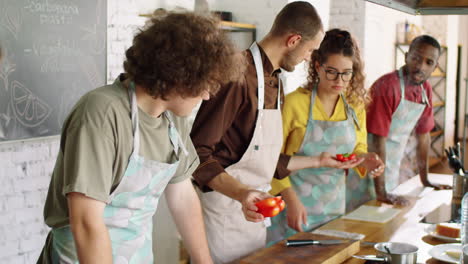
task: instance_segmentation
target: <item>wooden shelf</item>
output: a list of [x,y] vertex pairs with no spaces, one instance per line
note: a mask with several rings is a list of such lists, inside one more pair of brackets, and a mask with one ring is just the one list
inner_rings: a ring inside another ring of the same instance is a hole
[[440,68],[437,67],[431,75],[431,77],[446,77],[446,73],[441,71]]
[[439,136],[440,135],[444,133],[444,131],[442,130],[436,130],[438,131],[430,132],[430,136],[433,137]]
[[[235,22],[229,21],[221,21],[221,23],[220,23],[223,29],[237,29],[252,30],[256,29],[256,26],[252,24]],[[151,14],[139,14],[139,16],[144,17],[150,17],[153,15]]]
[[433,108],[437,107],[441,107],[445,106],[445,102],[443,101],[436,101],[438,102],[433,102]]
[[[232,32],[248,32],[252,34],[252,38],[254,42],[256,39],[256,26],[252,24],[243,23],[228,21],[220,21],[220,26],[222,30]],[[139,16],[144,17],[152,17],[152,14],[139,14]]]
[[234,28],[251,29],[256,29],[256,26],[252,24],[242,23],[235,22],[229,21],[221,21],[221,24],[224,29],[224,27],[229,28]]

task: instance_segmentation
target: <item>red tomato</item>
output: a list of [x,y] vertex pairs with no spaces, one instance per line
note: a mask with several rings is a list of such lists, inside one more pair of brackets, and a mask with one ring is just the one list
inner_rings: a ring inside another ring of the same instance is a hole
[[349,155],[349,160],[353,160],[357,158],[356,154],[353,153]]
[[265,208],[265,209],[261,211],[261,214],[265,217],[271,217],[275,216],[281,211],[279,206],[273,206],[275,207]]
[[255,204],[258,208],[257,212],[261,214],[265,217],[271,217],[275,216],[284,209],[285,205],[285,202],[283,201],[281,196],[277,196],[277,197],[268,198],[258,202]]
[[284,200],[281,200],[278,205],[279,205],[280,211],[281,211],[285,208],[285,204]]
[[344,162],[349,160],[349,158],[347,157],[343,157],[342,161]]
[[341,154],[337,154],[336,157],[337,160],[339,161],[343,161],[344,156]]
[[273,207],[277,205],[277,201],[276,201],[275,197],[271,197],[260,201],[255,204],[258,208],[260,210],[262,210],[264,208],[268,208]]

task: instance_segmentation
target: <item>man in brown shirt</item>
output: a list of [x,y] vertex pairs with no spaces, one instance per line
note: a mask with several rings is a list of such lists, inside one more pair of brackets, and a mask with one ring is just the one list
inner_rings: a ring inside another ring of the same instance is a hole
[[[221,88],[216,97],[202,104],[193,125],[191,136],[200,159],[200,167],[192,174],[198,186],[204,193],[200,193],[204,211],[205,223],[212,256],[216,263],[224,263],[245,255],[258,248],[258,243],[244,250],[239,249],[252,239],[246,238],[249,228],[243,227],[233,231],[232,227],[244,225],[248,221],[261,225],[266,234],[265,227],[262,222],[265,218],[256,211],[255,202],[271,196],[259,189],[244,176],[251,176],[253,182],[258,173],[258,169],[243,163],[246,158],[252,158],[252,151],[269,147],[265,145],[252,145],[252,141],[261,117],[259,107],[257,67],[261,65],[255,65],[252,50],[247,50],[243,53],[248,64],[243,82],[229,84]],[[258,44],[259,58],[263,67],[264,89],[264,110],[278,109],[278,96],[283,97],[283,91],[279,89],[278,76],[281,68],[287,71],[293,71],[296,65],[305,60],[309,60],[312,51],[318,47],[324,35],[321,20],[313,6],[306,2],[294,2],[285,6],[276,17],[271,30]],[[290,157],[280,154],[279,147],[275,154],[277,158],[266,164],[262,164],[263,160],[258,159],[258,167],[277,168],[271,170],[271,175],[258,175],[271,181],[272,177],[283,178],[292,170],[309,167],[309,164],[299,161],[290,162]],[[278,121],[270,131],[264,131],[260,137],[268,137],[269,132],[278,133],[280,147],[282,138],[281,115]],[[231,220],[241,214],[242,219]],[[230,170],[235,165],[235,174]],[[230,218],[229,223],[224,220]],[[206,193],[213,190],[216,192]]]

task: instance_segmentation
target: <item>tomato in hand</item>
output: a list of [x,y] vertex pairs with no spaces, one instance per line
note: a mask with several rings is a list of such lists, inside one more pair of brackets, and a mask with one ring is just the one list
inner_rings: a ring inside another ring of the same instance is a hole
[[343,162],[356,159],[356,154],[352,153],[353,154],[346,153],[342,153],[344,154],[337,154],[336,157],[337,160]]
[[273,198],[268,198],[260,201],[255,204],[259,209],[260,210],[264,208],[268,208],[276,206],[277,202],[275,198],[276,197],[271,197]]
[[265,217],[271,217],[275,216],[284,209],[285,205],[285,203],[282,199],[280,195],[276,197],[268,198],[260,201],[255,204],[258,207],[257,212],[261,214]]
[[280,211],[280,210],[279,206],[273,206],[275,207],[264,208],[260,213],[265,217],[272,217],[277,215]]
[[281,211],[285,208],[285,204],[284,200],[281,200],[278,205],[279,205],[280,211]]
[[338,161],[343,161],[344,156],[342,155],[344,154],[338,154],[337,153],[336,158]]

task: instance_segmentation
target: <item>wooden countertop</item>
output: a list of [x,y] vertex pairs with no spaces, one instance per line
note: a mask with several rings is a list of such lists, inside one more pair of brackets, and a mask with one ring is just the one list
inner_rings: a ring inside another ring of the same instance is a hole
[[[402,210],[398,215],[388,222],[384,224],[375,223],[343,219],[336,219],[318,229],[325,230],[330,229],[362,234],[366,235],[363,241],[374,242],[384,242],[388,241],[397,242],[404,242],[416,245],[419,249],[417,263],[430,263],[432,264],[445,263],[434,259],[428,254],[429,250],[435,245],[445,243],[427,235],[425,228],[429,225],[420,221],[429,214],[433,223],[447,221],[450,217],[450,207],[452,194],[451,190],[434,191],[432,188],[424,188],[421,183],[418,175],[399,186],[395,191],[395,193],[406,196],[412,203],[406,207],[394,207]],[[434,182],[452,185],[452,175],[438,174],[430,174],[429,179]],[[362,243],[358,255],[375,254],[374,246],[367,246]],[[342,263],[351,264],[364,263],[365,261],[354,258],[350,258]],[[385,204],[375,201],[369,201],[367,205],[385,206],[392,207],[391,205]],[[434,211],[439,213],[431,213]]]
[[[418,253],[418,263],[446,263],[434,259],[428,254],[429,250],[435,245],[445,243],[427,235],[425,228],[429,224],[421,223],[422,218],[430,214],[434,211],[438,211],[439,219],[436,215],[432,217],[434,222],[440,222],[450,220],[450,207],[452,194],[452,190],[447,190],[435,191],[431,188],[424,188],[421,183],[418,175],[399,186],[394,192],[405,196],[410,199],[412,205],[405,207],[395,207],[402,209],[401,213],[390,221],[384,224],[373,223],[342,219],[337,219],[323,226],[318,229],[332,229],[356,233],[360,233],[365,235],[364,241],[375,242],[384,242],[388,241],[397,242],[404,242],[416,245],[419,248]],[[452,184],[452,175],[438,174],[430,174],[429,179],[434,182],[448,184]],[[358,255],[370,254],[375,254],[375,249],[371,246],[367,246],[362,245]],[[353,258],[349,258],[345,263],[364,263],[365,261]],[[386,206],[393,207],[376,201],[369,201],[368,205]]]

